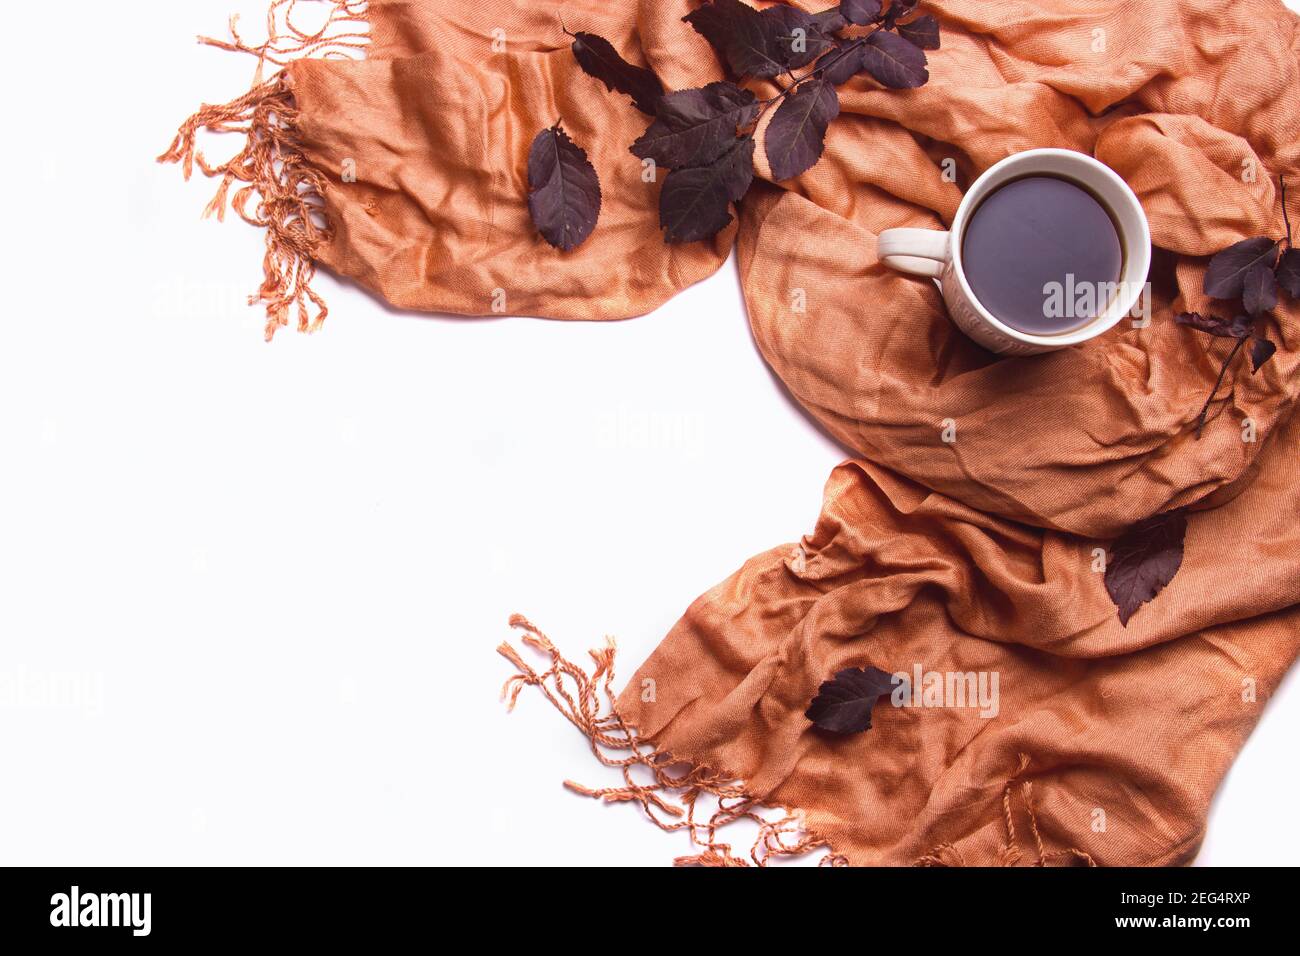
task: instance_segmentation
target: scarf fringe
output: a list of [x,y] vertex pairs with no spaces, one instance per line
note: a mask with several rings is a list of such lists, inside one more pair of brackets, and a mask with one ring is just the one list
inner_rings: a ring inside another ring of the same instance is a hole
[[[786,807],[768,807],[747,793],[735,777],[682,761],[646,741],[620,716],[613,687],[616,644],[609,637],[605,647],[589,652],[595,665],[591,673],[565,659],[548,637],[522,616],[514,615],[509,624],[522,632],[523,643],[549,657],[550,666],[539,674],[508,641],[497,649],[519,671],[505,682],[501,697],[512,711],[524,686],[533,686],[585,736],[596,759],[605,766],[620,770],[624,786],[595,789],[567,780],[565,786],[576,793],[608,803],[637,803],[654,824],[666,832],[686,831],[699,853],[675,858],[674,866],[728,867],[765,866],[774,858],[795,857],[825,849],[819,865],[846,866],[848,860],[833,851],[828,841],[808,831],[801,814]],[[759,829],[747,860],[733,854],[731,845],[720,841],[719,831],[738,821],[748,821]],[[696,818],[702,797],[708,797],[715,808],[706,820]],[[783,810],[780,819],[770,819],[762,811]],[[639,782],[634,773],[651,777],[650,782]]]
[[[602,765],[620,770],[624,786],[594,789],[567,779],[563,784],[575,793],[608,803],[637,803],[653,823],[666,832],[685,830],[700,853],[675,858],[674,866],[733,867],[766,866],[772,858],[799,856],[825,848],[820,865],[848,866],[847,858],[835,852],[827,840],[809,831],[799,813],[787,807],[769,808],[750,795],[734,776],[682,761],[644,739],[620,716],[613,687],[616,643],[608,637],[604,648],[588,651],[595,665],[590,673],[565,658],[549,638],[524,617],[515,614],[509,624],[522,632],[522,643],[549,657],[550,666],[539,674],[508,641],[497,649],[518,670],[503,686],[502,698],[513,711],[523,687],[533,686],[587,738],[592,753]],[[998,866],[1015,866],[1023,858],[1016,827],[1016,795],[1028,823],[1037,854],[1036,867],[1056,864],[1097,866],[1091,855],[1075,847],[1049,852],[1038,824],[1032,781],[1022,778],[1032,764],[1029,756],[1021,753],[1018,766],[1003,788],[1002,804],[1007,837],[995,860]],[[741,819],[756,825],[759,832],[746,860],[734,854],[730,845],[719,840],[719,831]],[[970,865],[954,844],[944,842],[913,862],[913,866],[960,867]],[[697,819],[697,805],[706,794],[717,807],[706,821]],[[780,819],[770,819],[761,812],[774,809],[785,811]],[[651,778],[649,783],[636,780],[634,771]]]
[[[1051,865],[1056,861],[1067,861],[1065,865],[1098,866],[1091,855],[1075,847],[1047,852],[1039,827],[1032,792],[1032,781],[1021,780],[1019,789],[1021,800],[1035,844],[1038,859],[1033,865],[1041,867]],[[1021,753],[1017,768],[1004,786],[1002,800],[1007,841],[997,855],[997,865],[1005,867],[1014,866],[1024,857],[1017,840],[1013,802],[1016,782],[1029,768],[1031,761],[1030,756]],[[949,842],[937,846],[914,862],[913,866],[932,867],[963,867],[968,865],[960,851]]]
[[[249,299],[250,306],[264,302],[267,314],[266,337],[268,343],[294,313],[299,332],[318,331],[330,312],[325,302],[311,287],[317,271],[317,248],[333,235],[324,200],[328,185],[326,174],[306,161],[299,138],[299,114],[284,71],[264,82],[263,73],[267,63],[282,67],[299,57],[351,58],[368,46],[368,0],[319,0],[330,6],[326,22],[316,31],[303,30],[294,23],[294,12],[300,2],[315,4],[318,0],[272,0],[267,15],[267,40],[254,46],[240,38],[237,14],[230,19],[231,41],[199,36],[199,43],[258,57],[252,88],[243,96],[222,105],[205,105],[182,124],[169,149],[157,158],[160,163],[179,163],[188,181],[196,165],[208,177],[221,179],[215,195],[202,214],[223,221],[228,204],[247,223],[266,230],[267,249],[263,264],[264,282]],[[210,165],[196,145],[199,132],[243,134],[244,148],[226,164]],[[236,182],[245,185],[230,196]]]
[[[322,172],[308,164],[297,142],[297,113],[283,73],[235,100],[220,106],[205,105],[182,125],[170,148],[157,159],[162,163],[179,163],[188,181],[196,164],[206,176],[221,179],[216,194],[202,214],[223,221],[228,203],[245,222],[267,230],[263,285],[249,300],[250,304],[265,303],[267,314],[266,338],[269,342],[279,328],[288,325],[290,312],[296,310],[299,332],[317,331],[328,315],[328,306],[311,287],[316,271],[316,251],[320,242],[329,238],[331,230],[322,205],[328,181]],[[245,147],[227,163],[211,166],[195,144],[200,129],[215,133],[239,133],[245,135]],[[237,182],[247,183],[230,197],[230,189]]]
[[[239,31],[239,14],[232,15],[229,20],[230,41],[203,36],[197,37],[200,43],[233,52],[240,52],[255,56],[258,60],[253,86],[262,83],[266,63],[282,67],[297,59],[308,57],[327,59],[334,58],[352,58],[364,53],[370,42],[369,0],[272,0],[266,16],[266,41],[259,45],[251,45],[244,42]],[[294,23],[294,10],[303,2],[314,4],[321,2],[328,4],[329,10],[325,23],[315,31],[302,30]]]

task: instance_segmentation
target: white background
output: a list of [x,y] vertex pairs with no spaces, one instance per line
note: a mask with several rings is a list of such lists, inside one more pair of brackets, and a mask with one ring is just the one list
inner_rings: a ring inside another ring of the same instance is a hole
[[[303,863],[662,864],[686,850],[684,838],[661,835],[628,806],[603,807],[562,790],[564,777],[601,784],[583,739],[532,692],[509,717],[496,698],[510,667],[494,653],[512,611],[526,612],[574,656],[617,634],[627,677],[694,598],[758,552],[811,530],[830,469],[845,456],[788,399],[753,347],[732,265],[647,318],[612,324],[434,318],[400,314],[326,275],[318,283],[334,312],[322,334],[261,341],[261,311],[242,304],[260,279],[261,235],[242,225],[199,221],[212,187],[151,162],[200,100],[224,102],[248,88],[252,60],[194,45],[194,34],[223,35],[227,14],[238,9],[255,36],[266,0],[16,5],[6,57],[6,295],[0,363],[0,861],[44,865]],[[1274,699],[1215,802],[1201,864],[1295,864],[1300,846],[1293,742],[1300,706],[1295,676]]]

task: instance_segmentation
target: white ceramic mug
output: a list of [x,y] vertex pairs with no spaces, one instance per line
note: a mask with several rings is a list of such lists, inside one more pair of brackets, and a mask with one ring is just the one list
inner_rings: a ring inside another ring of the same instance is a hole
[[[961,202],[950,231],[909,228],[888,229],[879,236],[878,251],[883,263],[901,271],[938,280],[950,315],[959,328],[978,343],[995,352],[1010,355],[1032,355],[1067,347],[1101,335],[1131,313],[1144,294],[1152,257],[1149,224],[1138,198],[1119,175],[1102,163],[1082,153],[1058,149],[1034,149],[1012,155],[992,166],[975,181]],[[1031,334],[1011,327],[983,306],[975,296],[965,276],[962,262],[962,242],[967,224],[982,200],[1008,181],[1030,175],[1049,175],[1071,180],[1087,188],[1108,207],[1121,234],[1125,258],[1117,294],[1101,314],[1080,328],[1057,334]]]

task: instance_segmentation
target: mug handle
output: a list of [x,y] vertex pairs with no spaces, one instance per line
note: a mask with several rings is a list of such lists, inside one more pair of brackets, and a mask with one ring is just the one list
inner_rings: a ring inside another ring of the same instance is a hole
[[883,231],[878,238],[878,254],[885,264],[902,272],[936,279],[941,277],[948,260],[948,249],[950,233],[946,231],[914,228],[896,228]]

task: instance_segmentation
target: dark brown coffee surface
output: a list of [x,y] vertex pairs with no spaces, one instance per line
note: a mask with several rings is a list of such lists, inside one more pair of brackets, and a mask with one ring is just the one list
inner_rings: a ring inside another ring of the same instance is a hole
[[1086,189],[1068,180],[1037,174],[1010,181],[986,197],[977,208],[966,227],[962,247],[963,268],[970,287],[981,304],[1004,323],[1022,332],[1051,335],[1082,327],[1106,309],[1123,270],[1124,254],[1120,236],[1107,208]]

